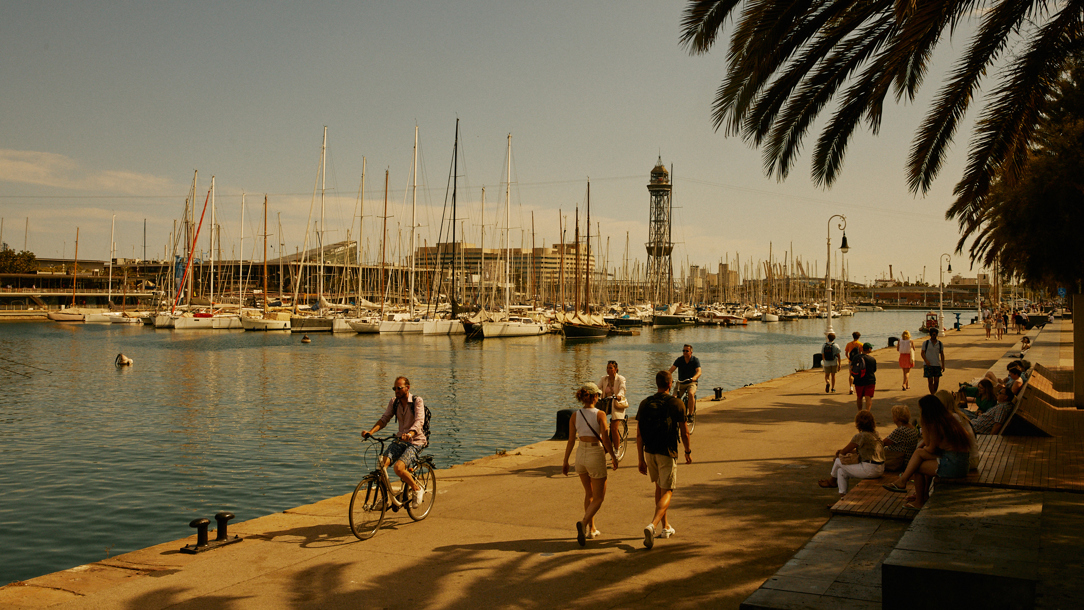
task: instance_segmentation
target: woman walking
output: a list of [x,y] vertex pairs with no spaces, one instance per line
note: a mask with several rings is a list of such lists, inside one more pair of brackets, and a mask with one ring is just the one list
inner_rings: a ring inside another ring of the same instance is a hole
[[901,339],[896,346],[899,353],[899,364],[902,370],[903,377],[902,390],[909,390],[909,371],[914,367],[913,348],[913,344],[909,331],[904,330]]
[[562,473],[567,476],[570,469],[569,460],[573,448],[579,439],[575,468],[584,488],[584,517],[576,523],[578,545],[585,546],[587,538],[595,538],[601,534],[595,527],[594,518],[605,498],[607,472],[605,460],[606,453],[611,456],[613,469],[617,469],[618,461],[611,444],[604,413],[596,408],[601,392],[596,384],[587,382],[574,395],[583,406],[569,420],[569,437],[564,455]]

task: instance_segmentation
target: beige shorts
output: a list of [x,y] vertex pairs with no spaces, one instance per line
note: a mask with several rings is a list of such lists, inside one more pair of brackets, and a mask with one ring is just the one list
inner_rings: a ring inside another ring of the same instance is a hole
[[676,487],[676,459],[666,455],[662,455],[645,452],[644,456],[650,480],[657,483],[658,487],[664,490],[674,490]]
[[606,457],[603,448],[600,444],[592,444],[579,441],[578,445],[575,465],[577,474],[587,474],[590,478],[601,479],[607,478]]

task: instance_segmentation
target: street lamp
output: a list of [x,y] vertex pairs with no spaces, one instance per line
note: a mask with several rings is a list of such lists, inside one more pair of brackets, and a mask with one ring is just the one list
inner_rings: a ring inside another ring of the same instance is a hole
[[832,220],[838,217],[840,220],[838,227],[843,233],[842,239],[840,247],[840,251],[845,254],[849,251],[849,247],[845,233],[846,223],[846,216],[838,214],[830,217],[828,221],[827,234],[827,276],[826,287],[827,317],[825,334],[835,333],[832,324],[832,298],[831,275],[831,228]]
[[939,258],[939,328],[940,330],[944,331],[943,314],[943,289],[944,285],[943,280],[943,268],[942,264],[946,259],[948,262],[948,271],[952,273],[951,262],[951,256],[947,253],[943,253]]

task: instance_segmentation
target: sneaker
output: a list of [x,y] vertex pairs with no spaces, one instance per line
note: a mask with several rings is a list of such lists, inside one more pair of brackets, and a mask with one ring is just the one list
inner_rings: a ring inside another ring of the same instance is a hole
[[414,492],[414,497],[412,503],[412,508],[419,508],[424,501],[424,496],[426,491],[423,486]]
[[585,546],[586,542],[586,538],[585,527],[583,523],[578,521],[576,524],[577,536],[577,542],[581,547]]
[[826,383],[825,388],[825,393],[829,393],[830,388],[830,384],[828,383]]
[[588,539],[593,539],[601,536],[601,532],[599,530],[595,529],[594,528],[587,536]]
[[654,538],[655,534],[655,530],[653,524],[650,524],[644,528],[644,544],[645,548],[650,549],[653,547]]
[[663,532],[659,534],[659,538],[667,539],[675,534],[676,534],[676,530],[672,526],[667,526],[663,531]]

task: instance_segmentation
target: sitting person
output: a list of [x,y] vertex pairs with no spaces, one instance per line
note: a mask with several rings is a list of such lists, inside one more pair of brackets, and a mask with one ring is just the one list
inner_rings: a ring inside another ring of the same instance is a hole
[[903,506],[911,510],[918,510],[929,500],[929,489],[932,477],[957,478],[967,476],[969,465],[970,441],[964,428],[936,396],[928,395],[919,399],[921,432],[924,442],[914,453],[906,468],[896,480],[882,486],[887,490],[899,493],[906,493],[906,486],[912,475],[915,480],[915,499]]
[[945,407],[964,428],[968,438],[969,450],[968,466],[970,470],[977,469],[981,455],[976,450],[976,436],[967,407],[966,397],[961,393],[954,393],[944,390],[940,390],[934,395],[942,402]]
[[1010,365],[1008,371],[1009,377],[1005,382],[1012,397],[1017,397],[1022,390],[1023,389],[1024,381],[1022,377],[1023,370],[1017,366]]
[[1006,388],[1000,385],[996,391],[996,398],[997,402],[995,406],[975,418],[972,422],[975,434],[988,434],[995,435],[999,434],[1004,424],[1008,417],[1012,412],[1014,406]]
[[921,439],[921,435],[911,422],[911,416],[909,408],[905,405],[892,406],[891,413],[893,421],[897,427],[883,442],[885,449],[885,471],[894,472],[902,471],[916,449],[918,443]]
[[989,378],[983,377],[977,386],[972,386],[962,387],[960,391],[966,396],[969,403],[972,402],[979,408],[977,413],[964,408],[963,413],[972,420],[986,412],[997,404],[997,398],[993,383]]
[[1029,350],[1031,345],[1031,338],[1024,336],[1021,341],[1021,354],[1022,354]]
[[[872,412],[868,410],[859,410],[855,418],[855,425],[858,431],[847,445],[836,452],[830,478],[821,480],[817,483],[824,488],[837,487],[841,497],[848,492],[848,477],[862,479],[875,479],[881,477],[884,471],[885,453],[884,446],[876,431],[876,423]],[[853,464],[843,464],[841,458],[848,454],[857,454],[858,462]]]

